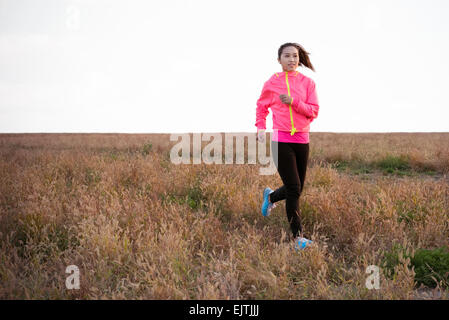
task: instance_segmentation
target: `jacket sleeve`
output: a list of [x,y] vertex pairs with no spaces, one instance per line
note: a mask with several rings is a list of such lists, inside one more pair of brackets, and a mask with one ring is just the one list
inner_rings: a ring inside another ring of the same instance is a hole
[[319,109],[319,103],[316,92],[315,82],[312,80],[308,87],[307,101],[303,101],[297,96],[292,96],[293,100],[292,106],[295,111],[305,116],[305,117],[314,119],[317,118]]
[[257,105],[256,110],[256,119],[255,126],[256,126],[258,130],[265,129],[266,129],[266,118],[269,112],[267,108],[271,107],[272,101],[272,93],[268,88],[268,86],[269,82],[267,81],[264,85],[260,96],[256,104]]

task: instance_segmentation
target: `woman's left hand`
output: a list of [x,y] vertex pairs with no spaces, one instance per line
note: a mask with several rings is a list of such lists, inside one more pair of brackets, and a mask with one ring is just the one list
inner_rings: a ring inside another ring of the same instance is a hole
[[282,103],[290,105],[292,102],[292,98],[289,96],[285,94],[280,94],[282,95],[279,95],[280,100],[281,98]]

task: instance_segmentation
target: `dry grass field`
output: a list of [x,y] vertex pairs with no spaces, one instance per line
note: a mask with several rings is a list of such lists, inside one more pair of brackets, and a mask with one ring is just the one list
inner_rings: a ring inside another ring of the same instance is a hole
[[[449,133],[383,133],[375,134],[311,133],[309,166],[300,204],[302,223],[314,241],[313,246],[297,253],[293,248],[283,200],[265,219],[260,212],[263,189],[268,186],[274,189],[282,185],[279,175],[259,175],[260,164],[171,164],[169,153],[173,145],[168,134],[0,134],[0,299],[448,299],[449,197]],[[66,268],[69,264],[78,266],[80,273],[80,290],[66,289]],[[366,268],[371,265],[380,266],[379,289],[368,289]]]

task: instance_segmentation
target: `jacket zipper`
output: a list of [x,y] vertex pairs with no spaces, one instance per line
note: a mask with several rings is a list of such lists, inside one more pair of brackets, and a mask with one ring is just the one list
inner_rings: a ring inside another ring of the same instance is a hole
[[[290,116],[292,128],[290,134],[291,132],[291,136],[293,136],[295,134],[296,130],[295,126],[294,128],[294,123],[292,113],[292,105],[290,102],[289,106]],[[288,92],[288,96],[291,97],[290,92],[288,78],[288,72],[285,72],[286,78],[286,83]]]

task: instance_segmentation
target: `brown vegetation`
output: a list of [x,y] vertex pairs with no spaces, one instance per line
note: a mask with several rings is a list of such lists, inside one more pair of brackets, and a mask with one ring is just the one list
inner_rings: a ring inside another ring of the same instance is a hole
[[[175,165],[170,162],[169,151],[172,145],[167,134],[0,134],[0,299],[270,299],[412,299],[418,297],[413,271],[404,257],[395,268],[393,278],[381,274],[380,290],[368,290],[365,285],[367,265],[381,266],[386,253],[398,244],[410,252],[420,248],[449,247],[449,133],[338,134],[334,133],[311,133],[310,164],[300,204],[303,225],[315,241],[315,246],[296,253],[290,241],[284,202],[280,203],[266,219],[259,212],[264,187],[278,188],[282,183],[278,174],[268,176],[258,175],[259,165],[244,164],[224,165]],[[67,290],[65,267],[76,264],[80,269],[81,290]],[[438,283],[439,297],[448,299],[447,284]]]

